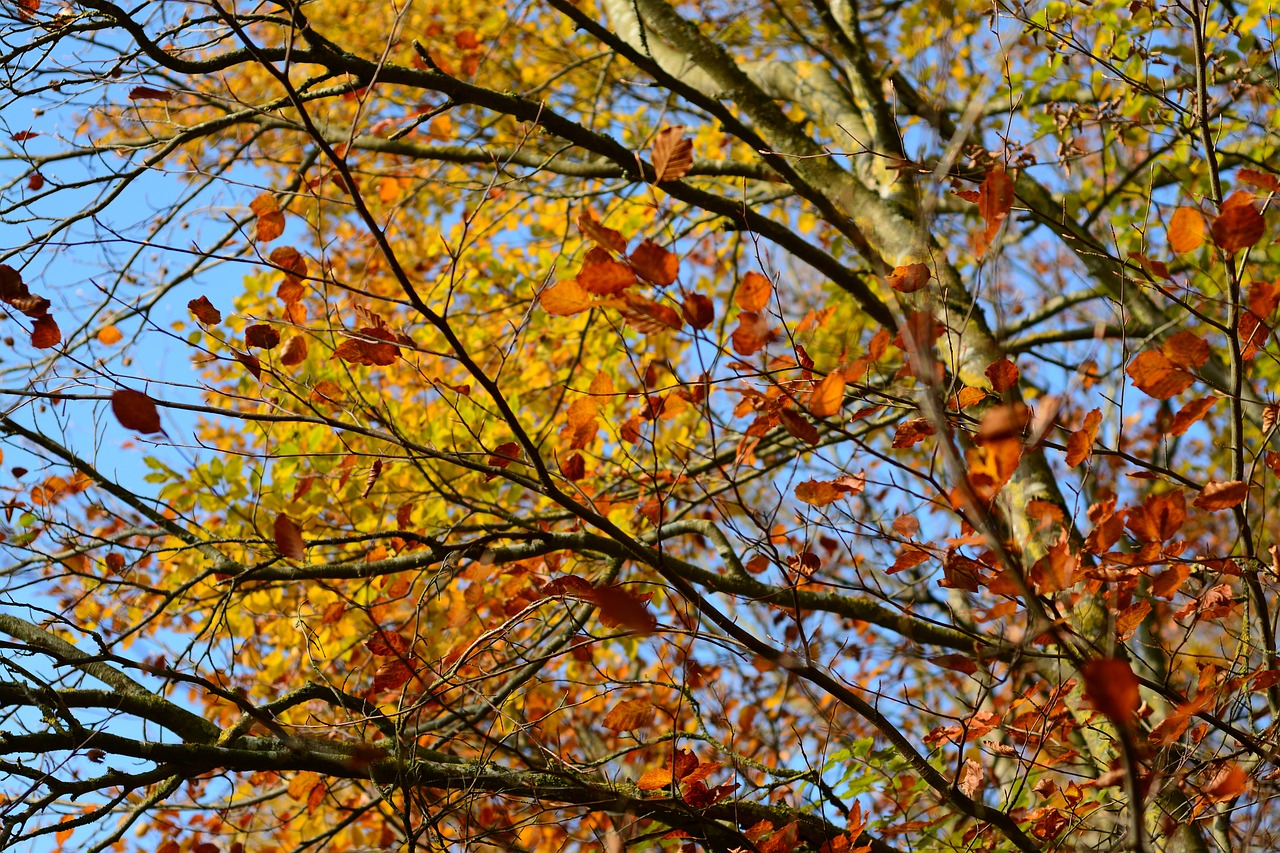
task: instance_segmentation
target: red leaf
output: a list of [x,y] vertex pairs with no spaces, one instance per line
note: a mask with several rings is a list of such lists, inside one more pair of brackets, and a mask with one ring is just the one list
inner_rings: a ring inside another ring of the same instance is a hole
[[271,326],[266,324],[255,324],[246,328],[245,333],[246,348],[260,348],[266,350],[274,349],[279,343],[280,339],[279,332]]
[[682,305],[682,314],[685,321],[696,330],[706,329],[713,322],[715,317],[714,306],[711,299],[699,293],[689,292],[684,294]]
[[46,349],[57,345],[61,340],[60,330],[52,315],[45,313],[34,320],[31,336],[31,344],[38,349]]
[[820,436],[816,428],[802,415],[789,408],[778,413],[779,420],[784,429],[790,434],[812,446],[817,445],[820,440]]
[[559,465],[561,473],[565,478],[571,482],[576,482],[582,479],[585,475],[585,462],[581,453],[573,452],[564,459],[560,461]]
[[597,604],[601,623],[607,627],[624,627],[636,632],[644,634],[652,633],[657,624],[656,618],[646,608],[647,597],[643,599],[620,586],[612,586],[593,590],[590,597]]
[[380,630],[370,635],[365,641],[365,645],[374,656],[391,657],[403,657],[407,656],[413,642],[407,637],[399,633]]
[[903,421],[898,425],[892,444],[893,448],[907,448],[912,446],[935,433],[935,429],[928,419],[922,417]]
[[[495,448],[492,454],[488,455],[487,464],[491,467],[506,469],[513,461],[520,459],[520,445],[515,442],[506,442]],[[497,474],[485,474],[486,481],[492,480]]]
[[207,326],[219,324],[222,318],[220,313],[209,301],[206,296],[200,296],[198,299],[192,300],[188,303],[188,308],[200,323]]
[[297,561],[305,560],[305,546],[299,525],[285,514],[281,513],[276,516],[273,527],[274,539],[278,551],[287,558]]
[[684,323],[679,312],[672,306],[658,303],[632,293],[628,293],[623,295],[624,305],[619,310],[625,320],[643,334],[654,334],[680,329]]
[[1141,704],[1138,681],[1128,663],[1118,659],[1095,659],[1085,663],[1081,670],[1085,686],[1085,697],[1100,711],[1114,723],[1121,726],[1128,726]]
[[119,389],[112,393],[111,403],[113,413],[118,421],[125,429],[144,434],[158,433],[163,431],[155,402],[144,393],[130,389]]
[[677,180],[685,176],[692,165],[692,141],[684,138],[685,126],[672,126],[659,131],[655,136],[652,149],[652,161],[655,174],[654,183]]

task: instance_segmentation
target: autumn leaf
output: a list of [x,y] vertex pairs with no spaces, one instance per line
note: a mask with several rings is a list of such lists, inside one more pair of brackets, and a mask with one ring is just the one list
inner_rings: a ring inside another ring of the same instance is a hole
[[618,733],[633,731],[646,727],[652,724],[656,711],[652,703],[644,699],[635,699],[620,702],[613,707],[605,717],[602,724],[606,728]]
[[1218,398],[1211,396],[1195,399],[1181,408],[1175,415],[1168,429],[1168,434],[1172,436],[1181,436],[1208,413],[1216,403]]
[[1272,193],[1280,192],[1280,182],[1274,174],[1252,169],[1239,169],[1236,174],[1236,179]]
[[1179,207],[1173,213],[1168,226],[1168,239],[1170,247],[1173,251],[1180,254],[1195,251],[1204,244],[1206,229],[1205,219],[1198,209],[1187,207]]
[[278,513],[275,518],[273,525],[274,540],[276,547],[280,554],[289,559],[302,562],[305,558],[305,545],[299,525],[284,513]]
[[302,363],[306,359],[308,349],[305,336],[296,334],[287,339],[280,351],[280,361],[281,365],[288,367]]
[[681,329],[683,322],[681,315],[673,306],[659,303],[633,293],[628,293],[623,296],[623,306],[618,310],[627,323],[642,333],[648,335]]
[[[636,274],[631,267],[614,259],[604,250],[594,246],[588,253],[576,279],[577,284],[588,293],[596,295],[612,295],[621,292],[636,283]],[[550,313],[559,313],[546,308],[546,294],[555,287],[544,293],[543,306]]]
[[1252,204],[1252,194],[1246,193],[1247,198],[1234,203],[1228,198],[1219,216],[1213,221],[1210,231],[1214,241],[1220,248],[1229,253],[1237,252],[1251,247],[1261,239],[1265,230],[1265,220]]
[[797,499],[806,504],[820,508],[831,504],[844,497],[845,493],[832,482],[814,480],[810,479],[796,486],[794,492]]
[[32,346],[38,349],[46,349],[54,347],[62,341],[60,329],[51,314],[44,313],[35,319],[32,326],[31,341]]
[[591,600],[598,606],[601,623],[607,627],[622,627],[641,634],[650,634],[657,628],[657,620],[646,607],[647,601],[623,587],[615,585],[596,589],[591,593]]
[[201,324],[208,326],[216,325],[221,322],[222,317],[220,313],[209,301],[206,296],[201,296],[196,299],[192,300],[188,303],[188,307],[191,312]]
[[1085,695],[1092,705],[1117,725],[1127,727],[1141,704],[1138,681],[1128,663],[1124,659],[1100,659],[1088,660],[1080,670],[1085,686]]
[[111,399],[112,410],[117,420],[125,429],[144,434],[149,434],[162,432],[161,422],[155,402],[145,393],[130,389],[119,389],[113,392]]
[[639,277],[657,286],[664,287],[674,283],[678,277],[679,260],[676,255],[653,242],[646,240],[639,244],[629,257],[631,267]]
[[798,412],[790,409],[784,409],[778,413],[778,421],[788,433],[811,446],[815,446],[820,442],[821,438],[817,428],[806,418]]
[[1161,350],[1169,361],[1173,364],[1184,368],[1197,369],[1203,366],[1208,360],[1211,354],[1209,344],[1191,332],[1181,331],[1169,337],[1161,346]]
[[979,212],[986,224],[985,229],[977,238],[975,255],[980,258],[984,256],[1011,210],[1015,196],[1014,183],[1002,166],[998,165],[988,172],[978,190],[979,194],[978,202]]
[[1193,506],[1206,511],[1215,512],[1236,507],[1246,499],[1249,491],[1249,484],[1242,481],[1208,482],[1193,502]]
[[652,150],[652,161],[655,174],[654,184],[682,179],[692,167],[692,141],[684,138],[685,126],[673,126],[664,128],[655,135]]
[[1016,364],[1006,358],[1001,358],[989,365],[984,372],[992,386],[992,390],[998,393],[1002,393],[1012,388],[1017,384],[1020,374]]
[[809,400],[809,410],[815,417],[830,417],[835,415],[843,408],[844,394],[846,386],[846,382],[842,371],[837,370],[831,372],[818,383]]
[[255,235],[254,239],[258,242],[264,243],[269,242],[282,235],[285,229],[284,215],[272,193],[262,193],[251,202],[250,208],[256,218]]
[[131,89],[128,95],[129,100],[156,100],[164,102],[170,101],[174,96],[172,92],[165,90],[147,86],[138,86]]
[[1168,399],[1186,390],[1195,380],[1194,376],[1169,360],[1160,350],[1147,350],[1135,357],[1126,368],[1126,372],[1131,378],[1135,387],[1152,397],[1159,399]]
[[889,284],[894,290],[909,294],[920,290],[927,285],[931,277],[931,273],[927,265],[920,263],[913,263],[908,265],[896,267],[887,279]]
[[773,287],[769,279],[757,272],[748,272],[743,278],[735,294],[735,303],[742,312],[758,313],[764,310],[769,304],[772,297]]
[[107,346],[111,346],[120,342],[123,338],[123,334],[117,326],[113,325],[109,325],[100,329],[96,337],[99,343]]
[[279,344],[280,338],[279,332],[268,324],[254,324],[245,329],[245,340],[246,348],[259,348],[267,350],[273,349]]
[[539,302],[544,310],[549,314],[557,316],[568,316],[590,309],[593,305],[590,292],[583,287],[577,280],[570,279],[561,281],[543,290],[539,298]]
[[738,316],[738,324],[731,336],[731,341],[734,351],[740,356],[750,356],[764,348],[772,338],[767,319],[763,315],[752,312],[740,312]]
[[934,434],[935,430],[932,424],[925,417],[903,420],[898,426],[892,444],[893,448],[910,448],[925,438]]
[[715,318],[714,305],[710,298],[695,292],[684,293],[681,310],[685,322],[695,329],[701,330],[709,327]]
[[627,241],[620,232],[604,227],[590,208],[585,208],[577,219],[577,224],[583,235],[594,242],[603,249],[619,254],[625,254]]
[[1225,802],[1236,799],[1244,792],[1248,784],[1248,776],[1242,767],[1235,762],[1228,761],[1217,770],[1204,789],[1204,796],[1210,802]]
[[1096,439],[1101,422],[1101,410],[1095,408],[1086,415],[1085,422],[1081,429],[1071,433],[1068,439],[1066,461],[1067,467],[1076,467],[1086,461],[1092,453],[1092,447]]

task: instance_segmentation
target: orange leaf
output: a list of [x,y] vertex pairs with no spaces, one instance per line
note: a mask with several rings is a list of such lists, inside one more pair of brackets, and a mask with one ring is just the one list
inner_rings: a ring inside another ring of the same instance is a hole
[[1171,249],[1177,253],[1185,253],[1194,251],[1200,248],[1204,243],[1206,229],[1204,217],[1198,209],[1190,207],[1179,207],[1171,217],[1168,227],[1168,241]]
[[1085,686],[1085,697],[1116,725],[1128,726],[1141,704],[1138,681],[1127,662],[1119,659],[1094,659],[1085,663],[1081,670]]
[[897,291],[904,293],[913,293],[925,287],[931,278],[931,273],[928,266],[922,263],[913,263],[908,265],[896,267],[887,279],[890,286]]
[[796,498],[806,504],[816,507],[824,507],[842,498],[845,493],[832,482],[820,481],[811,479],[796,486],[794,491]]
[[1204,417],[1217,401],[1217,397],[1209,396],[1194,400],[1180,409],[1174,417],[1168,431],[1170,436],[1180,436],[1186,433],[1189,428]]
[[1247,497],[1249,490],[1249,485],[1245,481],[1208,482],[1193,502],[1194,506],[1203,510],[1214,512],[1232,508],[1242,503]]
[[675,254],[650,241],[646,240],[638,245],[629,258],[633,271],[641,278],[660,287],[665,287],[675,282],[678,275],[679,259]]
[[1092,446],[1096,438],[1102,418],[1100,409],[1094,409],[1086,416],[1083,428],[1069,435],[1066,462],[1069,467],[1076,467],[1088,459],[1091,454]]
[[689,292],[684,294],[681,310],[684,320],[695,329],[701,330],[706,328],[714,321],[715,315],[714,306],[710,298],[695,292]]
[[809,400],[809,410],[815,417],[830,417],[835,415],[842,409],[846,382],[843,371],[836,370],[831,372],[818,383]]
[[1211,802],[1224,802],[1238,797],[1247,787],[1248,777],[1245,771],[1236,762],[1227,762],[1212,778],[1204,789],[1205,796]]
[[283,366],[295,366],[305,360],[307,355],[307,342],[303,335],[299,334],[291,337],[286,341],[280,352],[280,361]]
[[816,446],[820,440],[820,436],[816,428],[802,415],[792,409],[785,409],[778,413],[779,422],[788,433],[810,445]]
[[1251,169],[1240,169],[1236,174],[1236,178],[1241,181],[1271,192],[1280,192],[1280,184],[1275,175]]
[[282,512],[276,516],[273,526],[274,540],[279,552],[287,558],[297,561],[302,561],[305,557],[305,544],[302,538],[299,525]]
[[123,337],[122,333],[115,325],[108,325],[100,330],[97,335],[97,339],[101,344],[109,346],[118,343]]
[[251,202],[250,208],[256,217],[255,241],[264,243],[272,241],[283,234],[285,227],[284,216],[273,194],[269,193],[262,193]]
[[625,320],[643,334],[653,334],[680,329],[684,323],[680,314],[673,306],[658,303],[632,293],[628,293],[623,296],[624,306],[619,310]]
[[568,316],[590,309],[593,304],[590,293],[580,284],[575,280],[563,280],[543,290],[539,300],[544,310],[549,314],[557,316]]
[[1187,368],[1199,368],[1207,362],[1210,356],[1210,349],[1209,344],[1191,332],[1183,331],[1170,336],[1162,345],[1161,350],[1170,362],[1180,367]]
[[754,312],[741,312],[738,316],[739,324],[732,334],[731,341],[734,351],[740,356],[750,356],[765,347],[772,337],[766,317]]
[[935,433],[935,429],[928,419],[922,417],[902,421],[898,426],[892,444],[893,448],[906,448],[911,447],[925,438]]
[[[1248,199],[1234,204],[1228,199],[1218,217],[1213,223],[1210,230],[1215,243],[1226,252],[1231,253],[1251,247],[1261,239],[1265,230],[1265,220]],[[1253,194],[1247,194],[1250,200]]]
[[651,725],[657,709],[648,700],[636,699],[621,702],[614,706],[605,717],[602,724],[606,728],[619,733],[633,731]]
[[1015,195],[1013,182],[1002,166],[996,165],[986,176],[979,188],[979,212],[986,223],[986,229],[977,239],[976,253],[979,258],[983,256],[1011,210]]
[[625,627],[633,631],[645,634],[652,633],[657,625],[657,620],[648,610],[646,606],[649,596],[640,597],[620,586],[612,586],[593,590],[589,597],[598,606],[600,622],[607,627]]
[[1155,399],[1169,399],[1187,389],[1195,380],[1194,376],[1171,362],[1161,351],[1149,350],[1141,353],[1131,361],[1126,370],[1137,388]]
[[1015,363],[1006,358],[1001,358],[989,365],[984,372],[992,385],[992,389],[997,393],[1001,393],[1015,386],[1021,374]]
[[687,174],[692,165],[692,141],[684,138],[685,126],[674,126],[664,128],[655,135],[652,150],[652,161],[655,174],[654,183],[678,180]]
[[769,304],[772,295],[773,287],[769,279],[757,272],[748,272],[743,278],[735,294],[735,304],[744,312],[759,313]]
[[604,227],[595,217],[593,211],[587,207],[578,217],[577,224],[584,235],[601,247],[619,254],[625,253],[627,241],[620,232]]
[[130,389],[119,389],[112,393],[111,403],[113,414],[125,429],[145,434],[163,432],[155,402],[144,393]]
[[[587,254],[576,281],[588,293],[598,295],[612,295],[623,291],[636,282],[636,273],[628,266],[610,256],[608,252],[598,247],[593,247]],[[542,304],[546,307],[546,292]]]

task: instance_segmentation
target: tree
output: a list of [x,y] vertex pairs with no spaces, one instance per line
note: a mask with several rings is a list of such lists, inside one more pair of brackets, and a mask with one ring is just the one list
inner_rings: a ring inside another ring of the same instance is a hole
[[0,297],[9,307],[4,544],[0,847],[182,851],[692,849],[721,850],[1264,850],[1275,846],[1276,588],[1275,311],[1280,302],[1273,151],[1276,72],[1267,6],[1232,2],[956,3],[767,0],[758,4],[537,0],[514,4],[184,3],[16,0],[6,10],[3,221],[17,243],[0,249]]

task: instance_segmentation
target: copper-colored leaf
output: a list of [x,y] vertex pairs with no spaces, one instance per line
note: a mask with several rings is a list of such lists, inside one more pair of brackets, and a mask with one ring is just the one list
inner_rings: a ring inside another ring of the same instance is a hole
[[280,338],[279,331],[267,324],[254,324],[245,329],[245,338],[246,348],[258,348],[266,350],[274,349],[279,344]]
[[598,247],[594,247],[588,251],[576,280],[583,290],[591,294],[605,296],[619,293],[636,283],[636,274],[631,267],[615,259],[606,251]]
[[308,349],[305,335],[297,334],[286,340],[279,354],[281,365],[288,367],[295,366],[303,362],[306,358]]
[[123,339],[123,334],[117,326],[113,325],[109,325],[100,329],[96,337],[99,343],[108,346],[114,345]]
[[165,90],[147,86],[138,86],[131,89],[128,95],[129,100],[157,100],[166,102],[172,100],[173,96],[172,92]]
[[788,433],[812,446],[816,446],[820,440],[820,435],[811,422],[800,413],[790,409],[785,409],[778,413],[779,422]]
[[814,389],[809,401],[809,410],[815,417],[830,417],[836,415],[843,407],[844,394],[846,386],[846,382],[843,371],[834,370],[821,380]]
[[278,551],[287,558],[297,561],[302,561],[305,557],[305,546],[299,525],[283,512],[276,516],[273,526],[274,541]]
[[1260,240],[1265,230],[1265,220],[1250,201],[1232,204],[1229,199],[1210,229],[1214,242],[1225,251],[1231,253],[1250,248]]
[[365,639],[364,644],[373,655],[384,657],[407,657],[412,646],[412,640],[403,634],[394,631],[378,630]]
[[32,326],[31,341],[32,346],[39,349],[46,349],[56,346],[61,340],[61,332],[52,315],[45,313],[35,319]]
[[772,338],[767,319],[763,315],[753,312],[741,312],[738,316],[738,324],[731,336],[731,341],[734,351],[740,356],[749,356],[764,348]]
[[285,276],[277,291],[277,296],[287,304],[300,300],[305,293],[305,287],[302,280],[307,274],[307,268],[305,259],[294,247],[278,247],[271,252],[269,260],[284,272]]
[[188,307],[191,312],[201,324],[208,326],[219,324],[222,318],[220,313],[209,301],[206,296],[200,296],[199,298],[189,301]]
[[648,595],[641,597],[620,586],[597,588],[591,594],[591,599],[598,605],[600,622],[607,627],[624,627],[636,632],[645,634],[652,633],[657,624],[656,618],[647,608]]
[[1240,765],[1234,762],[1229,762],[1218,770],[1205,787],[1204,792],[1206,798],[1211,802],[1224,802],[1234,799],[1244,792],[1248,784],[1248,775]]
[[610,251],[620,254],[625,254],[627,241],[620,232],[604,227],[595,217],[593,211],[587,207],[577,218],[577,225],[584,235],[601,247]]
[[1274,174],[1251,169],[1241,169],[1235,174],[1238,180],[1269,192],[1280,192],[1280,182]]
[[825,507],[844,497],[845,492],[836,486],[833,482],[821,481],[811,479],[796,486],[794,492],[797,499],[806,504],[816,507]]
[[654,183],[678,180],[687,174],[692,165],[692,141],[684,138],[685,126],[674,126],[664,128],[655,135],[652,150],[652,161],[655,174]]
[[715,316],[714,305],[711,299],[699,293],[693,292],[686,292],[683,298],[681,309],[684,320],[692,327],[699,330],[707,328],[714,320]]
[[111,403],[113,414],[125,429],[144,434],[158,433],[163,431],[155,402],[145,393],[130,389],[119,389],[112,393]]
[[558,460],[561,473],[563,477],[571,482],[576,482],[582,479],[585,475],[585,461],[582,454],[575,451],[563,458]]
[[683,322],[680,312],[670,305],[659,303],[633,293],[628,293],[623,296],[624,304],[619,312],[628,323],[644,334],[654,334],[681,329]]
[[1184,406],[1176,413],[1168,430],[1168,434],[1172,436],[1180,436],[1186,433],[1189,428],[1203,418],[1215,404],[1218,398],[1211,396],[1195,399]]
[[997,393],[1001,393],[1015,386],[1018,381],[1020,374],[1019,370],[1015,363],[1006,358],[1001,358],[989,365],[984,372],[986,376],[992,385],[992,389]]
[[1242,503],[1248,495],[1249,489],[1249,484],[1243,481],[1213,482],[1206,484],[1192,504],[1197,508],[1207,511],[1214,512],[1232,508]]
[[922,263],[913,263],[908,265],[896,267],[889,276],[887,280],[889,284],[893,289],[903,293],[913,293],[925,287],[931,278],[931,273],[927,265]]
[[935,433],[935,429],[928,419],[922,417],[902,421],[898,426],[892,444],[894,448],[907,448],[912,446]]
[[1177,253],[1185,253],[1195,251],[1203,245],[1205,239],[1206,227],[1204,216],[1198,209],[1189,207],[1180,207],[1173,213],[1168,226],[1168,241],[1171,249]]
[[1169,399],[1187,389],[1196,380],[1193,375],[1173,363],[1159,350],[1148,350],[1141,353],[1131,361],[1126,370],[1137,388],[1155,399]]
[[233,354],[234,358],[248,369],[255,379],[261,380],[261,364],[258,358],[250,353],[237,351],[233,349]]
[[284,233],[285,225],[284,215],[272,193],[262,193],[250,203],[250,208],[256,218],[255,241],[264,243],[272,241]]
[[754,272],[748,272],[743,278],[735,294],[735,304],[744,312],[750,312],[757,313],[763,311],[768,305],[772,297],[773,287],[769,279],[760,273]]
[[1015,195],[1013,181],[1002,166],[996,165],[986,176],[979,188],[979,196],[978,200],[979,212],[986,224],[985,230],[978,236],[976,248],[977,257],[983,256],[1011,210]]
[[1139,683],[1127,661],[1117,659],[1094,659],[1085,663],[1081,670],[1087,699],[1116,725],[1128,726],[1140,706]]
[[[496,447],[487,459],[486,464],[493,468],[506,469],[513,461],[520,459],[520,445],[515,442],[506,442]],[[486,481],[497,475],[486,474]]]
[[1082,428],[1072,433],[1068,439],[1066,463],[1069,467],[1076,467],[1088,459],[1091,454],[1093,444],[1096,438],[1102,419],[1100,409],[1095,409],[1087,414]]
[[1172,335],[1162,344],[1161,349],[1170,362],[1180,367],[1187,368],[1199,368],[1207,362],[1210,356],[1210,349],[1209,344],[1191,332],[1181,331]]
[[676,281],[679,268],[679,258],[673,253],[651,241],[647,240],[638,245],[629,258],[633,271],[641,278],[660,287],[668,286]]
[[38,172],[33,172],[29,177],[27,183],[27,190],[34,192],[39,191],[45,184],[45,178]]
[[615,705],[606,715],[602,723],[604,727],[619,733],[633,731],[651,725],[654,719],[656,709],[649,700],[641,699],[623,701]]

